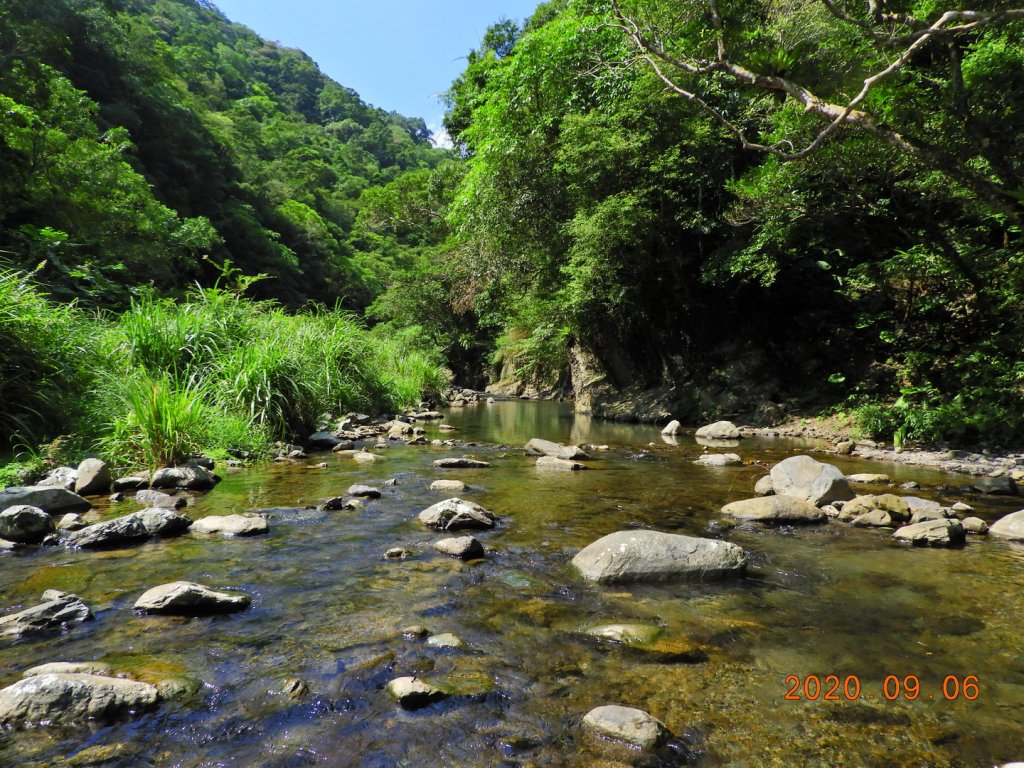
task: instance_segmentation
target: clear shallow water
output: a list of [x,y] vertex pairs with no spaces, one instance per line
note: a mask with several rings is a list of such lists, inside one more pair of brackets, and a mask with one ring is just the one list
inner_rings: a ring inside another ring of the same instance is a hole
[[[508,402],[451,411],[457,439],[487,443],[473,448],[392,447],[370,468],[330,453],[300,464],[237,471],[189,508],[194,517],[274,507],[270,536],[238,540],[189,536],[101,554],[50,549],[0,557],[0,609],[24,608],[49,587],[76,592],[92,606],[98,619],[65,634],[0,645],[0,685],[14,682],[23,668],[51,661],[104,660],[142,680],[184,678],[202,683],[195,693],[130,723],[67,732],[38,730],[0,735],[0,765],[213,766],[511,766],[682,765],[690,758],[707,766],[892,765],[983,766],[1024,756],[1023,552],[1003,543],[973,540],[960,551],[905,550],[888,542],[887,532],[856,530],[837,524],[794,530],[726,527],[717,511],[727,501],[748,497],[762,468],[706,469],[691,464],[702,449],[686,434],[668,446],[653,427],[582,421],[558,404]],[[607,533],[630,526],[725,537],[750,550],[754,564],[748,579],[733,584],[596,587],[579,581],[567,564],[576,550]],[[445,496],[428,490],[437,477],[461,478],[474,487],[465,494],[503,517],[498,530],[477,535],[491,551],[484,562],[465,564],[434,554],[430,546],[439,536],[420,527],[415,514]],[[193,620],[136,616],[130,606],[145,589],[178,578],[253,594],[254,608],[242,614]],[[577,728],[582,714],[605,702],[637,706],[663,719],[681,738],[650,758],[589,740]],[[596,623],[654,621],[672,643],[704,649],[707,662],[669,664],[584,637],[579,631]],[[586,472],[541,474],[518,448],[531,437],[609,445]],[[466,694],[414,713],[401,712],[382,689],[389,679],[419,673],[457,684]],[[785,701],[787,675],[858,675],[862,689],[859,701]],[[393,476],[399,483],[355,513],[294,509],[339,494],[355,481],[379,486]],[[844,458],[835,462],[845,471],[883,471],[901,480],[958,486],[964,478]],[[411,623],[461,636],[468,649],[443,652],[399,635]],[[767,467],[806,445],[776,440],[744,442],[735,450]],[[922,695],[915,701],[883,699],[882,682],[889,675],[919,677]],[[940,686],[947,675],[979,677],[978,700],[945,701]],[[471,451],[494,464],[489,470],[435,471],[432,460]],[[1018,507],[1013,502],[948,495],[967,500],[989,521]],[[286,678],[305,679],[311,692],[293,701],[280,692]],[[393,545],[416,549],[417,556],[399,563],[381,557]],[[123,515],[136,507],[126,502],[102,512]]]

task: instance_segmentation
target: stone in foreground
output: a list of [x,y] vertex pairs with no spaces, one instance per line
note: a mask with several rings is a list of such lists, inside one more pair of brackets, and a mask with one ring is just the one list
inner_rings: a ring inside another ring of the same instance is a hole
[[492,512],[473,502],[460,499],[456,497],[448,499],[433,505],[422,511],[419,516],[420,521],[426,526],[437,529],[451,531],[462,529],[485,529],[494,527],[498,518]]
[[465,560],[476,559],[484,557],[485,553],[483,546],[474,536],[467,536],[448,538],[437,541],[434,545],[435,550],[449,556]]
[[696,437],[700,438],[720,440],[733,440],[743,438],[739,430],[732,422],[726,421],[719,421],[699,428],[696,432]]
[[959,521],[950,519],[939,519],[905,526],[896,530],[893,535],[894,539],[917,546],[944,547],[954,547],[963,545],[966,537],[964,528]]
[[712,454],[704,454],[694,461],[695,464],[707,467],[727,467],[742,466],[743,464],[741,457],[735,453],[723,454]]
[[65,625],[80,623],[92,619],[93,615],[88,606],[76,595],[59,592],[55,590],[48,590],[43,596],[43,602],[30,608],[0,618],[0,637],[19,637],[27,633],[62,629]]
[[536,460],[536,468],[543,470],[570,471],[579,471],[587,469],[586,465],[582,464],[581,462],[564,459],[551,456],[542,456]]
[[612,533],[587,546],[573,558],[572,564],[586,579],[601,583],[616,583],[638,581],[659,581],[676,579],[698,581],[709,581],[742,575],[746,564],[746,554],[742,548],[729,542],[647,530],[631,530]]
[[1024,541],[1024,510],[1019,510],[1003,517],[992,524],[989,528],[989,534],[993,536],[1018,541]]
[[854,497],[845,477],[839,469],[832,465],[820,462],[809,456],[802,455],[788,458],[777,464],[771,470],[772,484],[776,495],[797,497],[808,501],[816,506],[822,506],[834,501],[845,501]]
[[266,519],[260,515],[235,515],[223,516],[209,516],[196,521],[191,525],[190,532],[204,534],[222,534],[226,536],[236,536],[240,537],[267,534],[269,529]]
[[160,701],[156,686],[126,679],[86,674],[46,674],[26,678],[0,691],[0,724],[11,726],[61,725],[80,724],[88,720],[111,721],[153,708]]
[[23,505],[36,507],[51,515],[81,512],[87,511],[91,506],[90,502],[71,491],[61,487],[27,486],[29,487],[12,487],[0,490],[0,510]]
[[192,616],[213,613],[225,613],[243,610],[251,606],[251,598],[247,595],[237,595],[213,590],[203,585],[185,581],[179,581],[152,588],[146,592],[135,602],[134,609],[154,613]]
[[798,498],[786,496],[766,496],[733,502],[724,506],[721,512],[736,519],[748,522],[771,523],[821,523],[827,520],[827,514],[811,503]]
[[642,750],[654,749],[670,735],[665,725],[648,713],[638,709],[614,705],[607,705],[593,709],[585,715],[582,722],[585,728],[598,735],[626,743]]
[[387,685],[388,692],[404,709],[413,710],[419,709],[446,698],[450,695],[439,687],[423,679],[415,677],[402,677],[391,680]]
[[546,456],[569,460],[584,460],[589,458],[588,454],[576,445],[568,446],[534,437],[523,447],[527,456]]
[[55,525],[52,517],[40,508],[27,505],[20,505],[5,509],[0,514],[0,538],[18,543],[29,544],[38,543],[55,530]]
[[433,461],[433,466],[437,468],[448,469],[454,468],[473,469],[489,468],[491,466],[488,462],[464,457],[452,457]]

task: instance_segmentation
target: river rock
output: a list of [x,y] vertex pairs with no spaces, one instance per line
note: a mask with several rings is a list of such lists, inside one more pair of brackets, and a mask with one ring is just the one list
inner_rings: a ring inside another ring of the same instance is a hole
[[142,476],[129,476],[118,478],[113,481],[112,487],[113,491],[118,492],[141,490],[149,487],[149,478]]
[[769,474],[762,477],[755,483],[754,490],[755,495],[759,497],[771,496],[775,493],[771,477]]
[[934,500],[913,496],[902,496],[902,500],[907,504],[910,511],[912,513],[925,509],[941,509],[941,504]]
[[218,534],[242,537],[267,534],[269,529],[266,519],[260,515],[243,515],[236,514],[225,516],[207,516],[196,521],[191,525],[190,532],[204,534]]
[[382,494],[378,489],[366,485],[356,484],[349,487],[347,493],[351,496],[376,499],[380,498]]
[[309,448],[315,450],[332,450],[343,440],[328,432],[321,431],[314,433],[308,437],[306,443]]
[[591,732],[601,736],[624,742],[642,750],[650,750],[662,743],[670,734],[666,726],[647,712],[637,709],[616,705],[605,705],[593,709],[584,716],[582,721],[585,728]]
[[70,467],[62,466],[50,470],[42,480],[37,483],[37,487],[60,488],[70,491],[74,491],[77,480],[77,469]]
[[449,649],[458,649],[466,647],[464,641],[453,633],[443,633],[430,636],[427,640],[427,644],[434,647]]
[[974,511],[971,506],[963,502],[958,501],[951,506],[951,510],[958,513],[969,513]]
[[374,463],[382,458],[378,456],[368,452],[364,449],[354,454],[351,458],[358,463]]
[[885,474],[866,473],[847,475],[848,482],[863,484],[887,484],[891,482],[889,476]]
[[741,432],[732,422],[726,421],[719,421],[699,428],[696,432],[696,437],[717,440],[734,440],[742,438]]
[[160,701],[156,686],[127,679],[85,674],[45,674],[24,679],[0,691],[0,724],[10,726],[57,725],[79,724],[86,720],[108,721],[153,708]]
[[192,523],[191,518],[169,510],[152,508],[92,525],[70,534],[67,538],[67,542],[70,546],[84,548],[96,548],[113,546],[140,541],[153,536],[169,537],[184,533]]
[[454,497],[435,504],[422,511],[419,515],[420,522],[429,527],[449,531],[463,529],[485,529],[494,527],[498,519],[492,512],[473,502]]
[[766,496],[733,502],[724,506],[722,512],[731,517],[748,522],[773,523],[821,523],[828,519],[826,513],[809,502],[791,496]]
[[449,492],[462,492],[468,489],[468,487],[463,481],[455,480],[442,480],[444,479],[431,482],[430,490],[434,491]]
[[19,637],[28,633],[60,629],[65,625],[79,623],[92,619],[93,615],[88,606],[76,595],[59,592],[55,590],[49,590],[43,594],[43,602],[30,608],[0,618],[0,637]]
[[342,439],[337,442],[332,449],[332,452],[339,453],[343,451],[352,451],[355,447],[355,442],[349,439]]
[[989,531],[989,527],[985,521],[977,517],[971,516],[963,519],[961,523],[966,533],[978,535],[986,535]]
[[419,709],[446,698],[450,695],[443,689],[424,679],[410,676],[393,679],[387,685],[387,691],[404,709],[413,710]]
[[86,527],[87,523],[81,515],[70,513],[62,516],[56,525],[58,531],[77,531]]
[[963,544],[965,540],[965,531],[960,521],[948,519],[943,519],[918,523],[902,527],[894,532],[893,537],[899,541],[912,544],[916,546],[947,547],[955,547]]
[[361,508],[363,503],[355,499],[339,496],[326,500],[319,508],[325,511],[352,511]]
[[858,496],[842,505],[840,520],[850,521],[867,513],[878,510],[888,513],[892,521],[904,522],[911,518],[911,509],[904,497],[900,497],[892,494]]
[[933,508],[929,507],[915,510],[908,521],[912,524],[933,520],[937,520],[945,518],[951,518],[955,517],[954,513],[950,510],[945,508]]
[[572,565],[588,580],[604,583],[682,579],[698,581],[713,580],[742,575],[746,564],[746,554],[742,548],[729,542],[646,530],[626,530],[610,534],[585,547],[572,560]]
[[1019,541],[1024,541],[1024,510],[1020,510],[1003,517],[989,526],[989,534],[996,537]]
[[103,460],[96,458],[87,458],[79,464],[77,471],[77,479],[74,491],[81,496],[105,494],[109,493],[112,482],[112,477],[108,464]]
[[851,455],[856,447],[855,442],[848,440],[837,442],[835,448],[837,454],[844,455]]
[[177,488],[191,490],[208,490],[216,484],[218,478],[211,471],[194,464],[187,464],[176,467],[159,469],[153,475],[150,481],[151,488]]
[[135,497],[136,503],[148,505],[149,507],[177,510],[187,506],[187,499],[184,497],[170,495],[160,491],[143,489],[137,492]]
[[801,498],[817,506],[821,506],[834,501],[852,499],[854,496],[842,472],[834,466],[820,462],[805,454],[788,458],[777,464],[771,470],[772,485],[776,494]]
[[475,537],[467,535],[467,536],[448,538],[437,541],[434,545],[435,550],[449,556],[465,560],[476,559],[484,557],[485,553],[482,545]]
[[0,490],[0,509],[6,509],[17,506],[29,506],[36,507],[51,515],[58,515],[70,512],[85,512],[93,505],[85,499],[71,491],[55,487],[51,488],[36,486],[27,487],[12,487]]
[[586,465],[580,462],[559,458],[552,456],[541,456],[536,461],[535,465],[537,469],[545,470],[568,471],[579,471],[587,469]]
[[851,520],[850,524],[855,527],[891,527],[894,521],[892,516],[889,512],[879,509],[873,509],[859,515]]
[[982,477],[974,478],[971,482],[971,486],[980,493],[991,495],[1009,495],[1014,496],[1019,495],[1018,487],[1012,478],[1006,475],[998,477]]
[[26,505],[20,505],[8,508],[0,512],[0,538],[18,543],[33,544],[41,542],[46,536],[55,530],[55,525],[52,517],[41,509],[37,507]]
[[631,623],[601,625],[587,629],[586,634],[594,637],[628,645],[649,645],[653,643],[662,635],[664,630],[658,626],[654,625]]
[[194,616],[202,614],[235,612],[248,608],[251,604],[251,598],[247,595],[232,594],[213,590],[203,585],[186,581],[177,581],[152,588],[139,597],[134,606],[136,610],[152,613]]
[[487,462],[466,457],[454,457],[436,460],[432,463],[435,468],[450,469],[455,468],[476,469],[489,468],[491,465]]
[[113,671],[110,665],[100,662],[53,662],[33,667],[22,672],[22,678],[26,678],[48,674],[87,674],[105,676],[111,676]]
[[677,420],[671,420],[661,431],[661,435],[672,436],[677,435],[682,429],[682,424]]
[[708,453],[700,456],[694,463],[706,467],[727,467],[742,466],[743,462],[739,455],[735,454],[712,454]]
[[387,438],[394,440],[402,439],[413,434],[413,427],[407,423],[399,421],[395,421],[388,425]]
[[533,438],[523,447],[527,456],[545,456],[568,460],[585,460],[589,458],[588,454],[576,445],[567,446],[550,441],[537,438]]

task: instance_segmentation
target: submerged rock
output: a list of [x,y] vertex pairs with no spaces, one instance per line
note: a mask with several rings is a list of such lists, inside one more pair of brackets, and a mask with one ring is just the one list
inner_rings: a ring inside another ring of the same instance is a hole
[[432,465],[437,468],[448,469],[454,468],[475,469],[489,468],[491,465],[487,462],[466,457],[453,457],[443,459],[435,460]]
[[427,640],[427,644],[434,647],[449,649],[457,649],[466,647],[464,641],[453,633],[443,633],[430,636]]
[[55,525],[52,517],[40,508],[27,505],[21,505],[8,508],[0,512],[0,538],[18,543],[31,544],[39,543],[49,534],[55,531]]
[[191,525],[190,532],[204,534],[222,534],[226,536],[236,536],[240,537],[260,535],[268,533],[269,529],[266,519],[260,515],[240,515],[236,514],[225,516],[209,516],[196,521]]
[[848,482],[863,484],[887,484],[891,482],[889,476],[885,474],[864,473],[847,475]]
[[87,458],[80,463],[77,469],[77,477],[74,491],[81,496],[105,494],[110,491],[112,477],[108,464],[103,460],[96,458]]
[[450,498],[429,507],[419,514],[420,521],[429,527],[449,531],[464,529],[484,529],[494,527],[498,519],[492,512],[473,502],[455,498]]
[[332,450],[342,442],[342,439],[328,432],[321,431],[314,433],[308,437],[306,442],[308,447],[315,450]]
[[738,428],[731,422],[727,421],[719,421],[699,428],[696,432],[696,437],[717,440],[734,440],[742,438],[742,435]]
[[129,476],[116,479],[113,481],[112,488],[115,492],[119,492],[137,490],[141,490],[149,487],[149,481],[148,477],[138,476]]
[[17,506],[29,506],[36,507],[51,515],[55,515],[67,513],[84,512],[91,508],[91,503],[73,492],[62,487],[26,486],[28,487],[12,487],[0,490],[0,509],[6,509]]
[[862,513],[852,520],[850,524],[855,527],[891,527],[894,523],[893,517],[889,512],[879,509],[875,509]]
[[166,537],[183,534],[193,522],[190,517],[168,510],[155,508],[140,511],[132,514],[92,525],[70,534],[66,540],[70,546],[85,548],[95,548],[115,546],[141,541],[152,536]]
[[587,546],[572,559],[572,564],[586,579],[602,583],[667,580],[672,579],[713,580],[742,575],[746,564],[746,554],[742,548],[729,542],[644,530],[630,530],[612,533]]
[[820,462],[809,456],[802,455],[788,458],[777,464],[771,470],[772,485],[776,495],[797,497],[819,506],[835,501],[845,501],[854,497],[842,472],[834,466]]
[[139,597],[134,606],[135,610],[141,610],[150,613],[185,615],[191,616],[210,613],[225,613],[243,610],[251,606],[251,598],[247,595],[238,595],[213,590],[203,585],[186,581],[179,581],[152,588]]
[[551,456],[542,456],[536,460],[536,468],[543,470],[570,471],[577,471],[586,470],[587,466],[581,462],[564,459]]
[[84,622],[92,619],[93,615],[90,609],[78,596],[49,589],[43,596],[44,601],[40,604],[13,614],[0,617],[0,637],[19,637],[28,633],[62,629],[65,625]]
[[576,445],[567,446],[550,441],[537,438],[533,438],[523,447],[527,456],[545,456],[568,460],[584,460],[589,458],[588,454]]
[[914,524],[900,528],[894,532],[893,537],[899,541],[917,546],[946,547],[953,547],[962,545],[965,541],[965,531],[959,520],[941,519]]
[[154,708],[160,699],[156,686],[127,679],[85,674],[45,674],[24,679],[0,691],[0,724],[15,726],[60,725],[80,724],[87,720],[109,721]]
[[624,742],[642,750],[653,749],[671,735],[666,726],[647,712],[637,709],[616,705],[605,705],[593,709],[584,716],[582,722],[586,729],[601,736]]
[[826,513],[811,503],[795,497],[783,496],[766,496],[733,502],[724,506],[721,511],[730,517],[749,522],[774,523],[821,523],[827,520]]
[[443,554],[465,560],[482,558],[486,555],[482,544],[475,537],[467,535],[462,537],[448,538],[437,541],[434,545],[435,549]]
[[740,456],[732,453],[726,454],[712,454],[704,454],[694,461],[695,464],[707,467],[727,467],[742,466],[743,462]]
[[419,709],[446,698],[449,696],[446,690],[424,679],[410,676],[393,679],[387,685],[387,691],[403,708],[411,710]]

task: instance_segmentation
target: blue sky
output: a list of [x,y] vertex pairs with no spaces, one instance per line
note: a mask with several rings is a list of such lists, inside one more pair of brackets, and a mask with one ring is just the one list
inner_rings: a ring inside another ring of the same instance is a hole
[[432,129],[439,127],[443,108],[437,98],[464,68],[466,54],[478,45],[488,26],[504,17],[520,22],[531,14],[540,0],[448,0],[442,3],[416,2],[405,0],[213,0],[219,9],[231,20],[246,25],[264,38],[306,51],[320,66],[323,71],[341,84],[356,90],[368,103],[409,116],[423,117]]

